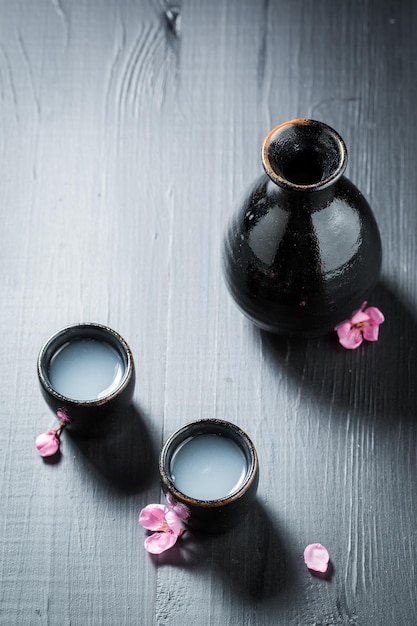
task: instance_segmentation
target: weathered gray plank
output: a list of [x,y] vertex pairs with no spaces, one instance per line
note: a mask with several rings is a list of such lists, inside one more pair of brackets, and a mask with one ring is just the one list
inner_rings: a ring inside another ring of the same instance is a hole
[[[176,24],[167,22],[165,2],[26,0],[0,3],[0,156],[2,164],[0,254],[2,274],[0,407],[1,411],[0,624],[221,624],[346,625],[413,624],[417,613],[415,597],[416,437],[415,409],[416,335],[414,120],[417,15],[413,3],[269,1],[263,2],[181,2]],[[376,213],[384,241],[384,280],[374,299],[387,316],[379,342],[349,354],[332,337],[306,342],[273,339],[257,331],[243,318],[227,294],[221,277],[220,244],[224,228],[238,198],[260,169],[260,142],[273,125],[296,116],[318,117],[338,129],[347,142],[350,157],[348,174],[367,196]],[[136,521],[141,506],[161,498],[155,460],[163,438],[187,421],[208,416],[223,417],[241,425],[254,440],[260,457],[261,477],[257,508],[238,529],[216,538],[186,534],[179,548],[154,560],[141,548],[145,534]],[[138,373],[134,411],[111,440],[80,442],[64,433],[61,462],[44,465],[33,448],[34,436],[54,423],[37,389],[35,361],[43,341],[60,326],[83,320],[107,323],[124,335],[134,351]],[[302,564],[302,549],[313,540],[328,546],[335,570],[330,582],[312,578]]]

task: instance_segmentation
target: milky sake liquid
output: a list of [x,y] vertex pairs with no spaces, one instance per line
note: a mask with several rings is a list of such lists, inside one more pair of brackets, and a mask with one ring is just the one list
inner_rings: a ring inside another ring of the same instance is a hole
[[230,438],[215,434],[204,434],[188,438],[178,446],[171,459],[170,470],[172,480],[179,491],[186,495],[195,499],[206,500],[215,500],[227,497],[238,489],[243,483],[248,470],[248,464],[244,453],[240,447]]
[[121,354],[108,343],[93,339],[77,339],[63,345],[52,357],[49,366],[49,377],[52,387],[59,393],[73,400],[80,401],[90,401],[99,399],[106,396],[117,389],[123,377],[124,371],[124,364]]

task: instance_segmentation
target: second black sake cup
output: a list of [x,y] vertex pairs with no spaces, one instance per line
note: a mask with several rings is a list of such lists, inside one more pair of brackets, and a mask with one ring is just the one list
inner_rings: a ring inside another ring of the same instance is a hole
[[210,532],[219,532],[233,526],[242,520],[254,504],[259,480],[258,456],[254,445],[246,433],[237,426],[227,421],[219,419],[203,419],[185,425],[171,435],[164,444],[160,455],[159,470],[162,487],[169,504],[189,527]]

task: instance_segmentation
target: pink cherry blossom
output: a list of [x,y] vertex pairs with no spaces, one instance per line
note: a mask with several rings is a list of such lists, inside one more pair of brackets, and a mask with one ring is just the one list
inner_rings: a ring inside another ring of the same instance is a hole
[[368,341],[378,341],[379,327],[384,321],[384,316],[378,308],[374,307],[366,307],[367,303],[364,302],[359,310],[355,311],[350,318],[337,325],[335,329],[338,335],[340,344],[347,349],[355,349],[360,346],[364,339]]
[[307,546],[304,551],[304,560],[307,567],[311,570],[322,573],[326,573],[328,568],[329,560],[329,554],[327,550],[324,546],[319,543],[314,543]]
[[58,451],[60,443],[58,435],[59,428],[45,433],[40,434],[35,440],[35,444],[41,457],[46,457],[53,456]]
[[165,505],[159,504],[150,504],[142,509],[139,516],[139,523],[148,530],[156,532],[146,538],[144,543],[145,549],[152,554],[159,554],[172,547],[176,542],[179,536],[182,534],[183,530],[180,517],[175,512],[168,509]]

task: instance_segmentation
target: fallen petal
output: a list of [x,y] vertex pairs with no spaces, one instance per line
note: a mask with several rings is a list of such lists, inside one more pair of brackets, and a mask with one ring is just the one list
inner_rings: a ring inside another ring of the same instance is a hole
[[364,327],[363,331],[363,335],[366,340],[369,341],[376,341],[378,340],[379,332],[379,327],[378,325],[374,326],[369,325],[371,326]]
[[344,338],[348,336],[351,331],[351,325],[349,321],[344,321],[335,327],[335,329],[339,337],[340,338]]
[[60,443],[56,430],[55,430],[40,434],[35,440],[35,444],[40,456],[45,457],[53,456],[58,451]]
[[318,543],[314,543],[307,546],[304,551],[304,560],[307,567],[311,570],[323,573],[327,572],[329,560],[329,554],[326,548],[322,544]]
[[385,320],[383,313],[376,307],[369,307],[364,311],[369,317],[369,319],[372,324],[374,324],[378,325],[382,324]]
[[139,517],[139,522],[142,526],[148,530],[155,531],[159,531],[164,530],[167,525],[167,521],[166,516],[170,512],[168,508],[164,505],[160,504],[149,504],[141,510]]
[[169,549],[174,546],[176,542],[178,537],[175,533],[171,531],[165,532],[156,532],[151,535],[145,539],[144,546],[147,551],[152,554],[159,554]]
[[170,531],[171,531],[177,536],[181,535],[182,527],[182,523],[180,517],[173,511],[169,511],[166,515],[166,522],[168,526]]
[[364,311],[361,311],[361,310],[354,314],[350,320],[349,320],[352,325],[353,326],[357,324],[359,324],[370,321],[369,320],[369,316],[367,313],[368,309]]
[[363,341],[363,337],[361,331],[353,327],[348,334],[344,336],[337,331],[339,339],[340,344],[347,349],[355,349],[360,346]]

